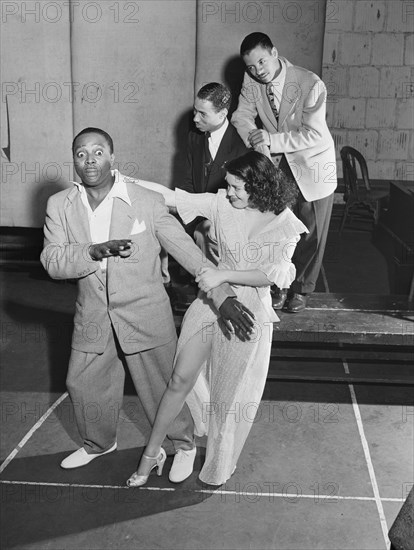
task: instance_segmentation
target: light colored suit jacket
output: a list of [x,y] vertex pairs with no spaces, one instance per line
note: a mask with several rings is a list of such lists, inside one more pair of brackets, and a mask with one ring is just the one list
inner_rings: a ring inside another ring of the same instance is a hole
[[307,201],[317,200],[328,196],[334,191],[337,185],[335,149],[333,140],[326,123],[326,102],[327,94],[325,85],[317,75],[303,68],[293,65],[284,58],[279,57],[286,65],[286,75],[279,112],[279,122],[275,119],[266,94],[266,86],[256,81],[246,71],[237,109],[233,114],[231,121],[244,141],[248,145],[248,132],[257,128],[255,120],[258,115],[265,129],[270,133],[271,142],[270,151],[273,155],[284,153],[301,192]]
[[[132,179],[123,177],[127,183],[127,190],[132,206],[119,198],[114,198],[109,239],[131,239],[133,251],[129,258],[113,257],[108,258],[106,281],[99,262],[93,261],[88,252],[91,241],[87,211],[81,199],[79,190],[75,187],[59,192],[48,200],[44,234],[44,247],[40,261],[53,279],[77,279],[78,286],[72,348],[86,352],[102,353],[105,349],[111,327],[116,331],[121,348],[125,353],[130,354],[160,346],[175,337],[176,332],[170,303],[162,281],[159,254],[162,246],[186,269],[193,275],[201,268],[209,265],[201,252],[176,219],[169,214],[161,195],[137,185]],[[217,310],[228,296],[235,296],[228,284],[215,289],[211,298]]]

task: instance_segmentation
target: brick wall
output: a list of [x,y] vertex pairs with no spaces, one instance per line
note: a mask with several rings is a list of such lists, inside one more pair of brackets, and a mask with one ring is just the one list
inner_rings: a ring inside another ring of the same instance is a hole
[[343,173],[338,151],[345,145],[353,146],[363,154],[367,161],[370,178],[375,179],[391,178],[406,180],[414,180],[414,126],[413,122],[414,100],[414,0],[327,0],[327,5],[322,77],[328,88],[327,120],[336,144],[339,176]]

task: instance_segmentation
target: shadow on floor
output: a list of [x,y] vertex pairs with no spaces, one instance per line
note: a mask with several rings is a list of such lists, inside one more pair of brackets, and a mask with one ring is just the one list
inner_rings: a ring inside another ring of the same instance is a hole
[[[11,484],[1,484],[1,498],[4,505],[2,517],[3,524],[8,526],[7,535],[3,529],[2,548],[14,548],[22,545],[65,536],[151,515],[155,515],[200,503],[211,497],[212,493],[205,493],[200,491],[211,487],[201,483],[197,477],[204,459],[203,449],[199,449],[196,460],[194,474],[183,483],[175,485],[168,481],[168,473],[173,458],[168,458],[162,477],[151,474],[148,486],[154,489],[124,487],[126,480],[135,469],[137,461],[137,449],[130,449],[116,452],[100,458],[89,465],[73,471],[64,471],[57,466],[68,453],[61,453],[16,459],[7,467],[2,476],[3,480],[18,480]],[[33,482],[33,486],[26,483]],[[47,486],[46,481],[52,484]],[[162,491],[156,489],[167,489]]]

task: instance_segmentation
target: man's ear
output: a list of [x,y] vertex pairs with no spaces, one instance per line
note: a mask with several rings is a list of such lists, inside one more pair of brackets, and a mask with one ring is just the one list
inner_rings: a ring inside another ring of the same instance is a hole
[[228,109],[227,108],[223,108],[220,112],[220,115],[223,120],[227,117],[228,113]]
[[276,47],[273,46],[273,47],[271,51],[272,56],[274,57],[278,57],[278,49],[277,51]]
[[110,164],[111,168],[113,167],[115,159],[115,155],[112,153],[110,157]]

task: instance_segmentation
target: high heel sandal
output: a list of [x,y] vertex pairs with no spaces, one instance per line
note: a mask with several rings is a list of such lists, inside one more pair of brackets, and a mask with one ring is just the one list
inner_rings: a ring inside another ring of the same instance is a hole
[[162,471],[166,460],[166,455],[165,450],[161,447],[159,457],[151,457],[147,455],[143,454],[141,459],[140,464],[144,461],[155,461],[155,463],[151,465],[147,475],[143,475],[136,472],[127,480],[126,484],[130,487],[138,487],[143,485],[147,482],[149,475],[154,468],[157,468],[157,475],[160,476],[162,475]]

